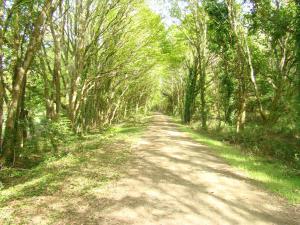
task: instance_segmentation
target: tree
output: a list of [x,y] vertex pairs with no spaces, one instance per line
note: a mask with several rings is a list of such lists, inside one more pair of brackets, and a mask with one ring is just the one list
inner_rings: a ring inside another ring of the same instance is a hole
[[15,159],[15,149],[17,146],[18,140],[16,140],[18,132],[19,125],[19,121],[21,110],[21,105],[24,98],[25,92],[24,86],[26,85],[26,77],[36,53],[40,47],[43,35],[43,30],[48,17],[51,15],[53,9],[52,5],[57,3],[51,0],[46,0],[43,5],[38,15],[33,24],[33,29],[29,36],[29,43],[22,58],[18,58],[14,67],[14,73],[12,83],[12,96],[10,101],[8,104],[8,110],[6,122],[5,127],[5,134],[2,146],[2,156],[6,164],[13,164]]

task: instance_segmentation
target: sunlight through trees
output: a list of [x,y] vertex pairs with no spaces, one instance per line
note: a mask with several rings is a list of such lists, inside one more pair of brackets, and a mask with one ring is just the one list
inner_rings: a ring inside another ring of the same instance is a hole
[[270,150],[267,154],[293,161],[299,161],[299,152],[296,147],[299,143],[299,51],[298,44],[299,18],[296,1],[265,0],[261,1],[211,0],[154,1],[120,0],[42,0],[38,1],[5,0],[1,2],[0,19],[0,127],[1,165],[13,165],[29,149],[36,152],[42,139],[50,142],[50,148],[57,146],[58,139],[63,142],[63,137],[71,134],[82,135],[96,129],[101,129],[132,117],[137,114],[157,110],[181,117],[183,122],[190,124],[196,123],[204,130],[218,130],[229,134],[226,138],[252,143],[251,136],[276,137],[292,144],[292,149]]

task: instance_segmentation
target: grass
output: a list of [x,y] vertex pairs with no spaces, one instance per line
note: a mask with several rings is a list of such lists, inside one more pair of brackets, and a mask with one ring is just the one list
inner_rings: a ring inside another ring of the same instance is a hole
[[[131,154],[131,144],[137,138],[145,128],[145,124],[138,124],[131,125],[125,124],[114,126],[103,132],[90,134],[71,144],[59,150],[61,151],[60,156],[54,155],[35,167],[30,169],[22,169],[8,168],[0,171],[0,196],[0,224],[27,224],[31,222],[23,220],[27,216],[26,212],[22,216],[22,210],[25,206],[29,211],[34,211],[34,199],[39,198],[47,198],[47,196],[61,196],[61,198],[65,198],[77,196],[84,197],[91,196],[101,189],[104,185],[111,181],[118,179],[121,175],[122,168],[130,158]],[[22,219],[22,221],[16,221],[17,217]],[[59,219],[56,211],[55,218]],[[63,212],[58,214],[63,217]],[[62,201],[69,202],[66,199]]]
[[298,172],[286,166],[279,162],[267,160],[266,158],[261,157],[244,153],[239,147],[234,146],[226,144],[220,141],[215,140],[211,137],[203,133],[198,132],[187,126],[179,124],[180,130],[189,134],[190,137],[199,142],[208,146],[212,149],[228,163],[233,166],[246,172],[247,175],[269,191],[273,192],[286,199],[293,204],[300,204],[300,177]]

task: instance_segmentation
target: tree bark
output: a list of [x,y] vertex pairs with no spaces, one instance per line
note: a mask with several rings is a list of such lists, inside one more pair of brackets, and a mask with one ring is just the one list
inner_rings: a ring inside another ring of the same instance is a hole
[[196,87],[197,75],[195,68],[191,67],[190,69],[189,67],[189,72],[186,90],[185,94],[184,111],[184,123],[190,123],[192,118],[193,106],[195,98]]
[[266,116],[264,112],[262,104],[260,98],[260,96],[258,88],[256,81],[255,71],[254,70],[252,62],[252,58],[248,43],[247,38],[243,35],[244,40],[245,44],[245,47],[248,60],[248,64],[250,71],[250,78],[251,82],[253,85],[256,99],[258,104],[259,110],[260,115],[263,121],[266,121]]
[[18,108],[20,107],[22,91],[22,84],[34,58],[34,57],[40,46],[43,35],[43,28],[49,15],[51,11],[51,7],[53,0],[46,0],[45,4],[37,18],[34,24],[34,28],[32,33],[30,36],[30,40],[24,57],[21,63],[16,65],[13,83],[12,96],[8,108],[7,118],[5,126],[5,131],[3,145],[2,157],[5,165],[13,165],[14,160],[15,156],[15,139],[18,125],[19,121]]
[[3,19],[4,13],[5,1],[1,0],[0,3],[0,155],[2,151],[2,137],[3,123],[4,117],[3,119],[4,111],[4,101],[5,89],[3,83],[3,42],[3,35],[4,37],[3,30]]
[[229,21],[233,35],[236,40],[237,44],[236,43],[237,53],[237,60],[239,64],[239,68],[240,70],[237,77],[239,86],[238,89],[238,104],[237,117],[236,132],[238,133],[242,130],[243,130],[245,125],[246,119],[246,81],[244,73],[244,69],[243,65],[247,62],[244,55],[243,46],[241,43],[241,39],[239,33],[239,29],[237,21],[237,15],[235,3],[235,0],[226,0],[227,8],[228,9]]
[[206,130],[207,128],[207,115],[208,117],[206,102],[206,86],[207,66],[207,23],[206,16],[205,13],[202,17],[201,26],[202,33],[201,37],[200,52],[200,71],[200,80],[199,78],[200,86],[200,92],[201,112],[201,125],[202,129]]
[[296,30],[295,36],[296,44],[295,42],[296,56],[296,63],[297,61],[296,70],[298,75],[296,78],[297,82],[296,85],[298,92],[297,94],[296,92],[296,110],[298,114],[298,126],[300,129],[300,2],[299,0],[295,0],[297,7],[297,18],[296,25],[297,29]]
[[80,86],[81,78],[80,76],[83,70],[84,66],[83,58],[84,46],[84,30],[85,22],[82,17],[83,17],[83,1],[81,0],[76,0],[76,5],[74,22],[75,40],[74,55],[73,67],[70,72],[71,76],[71,84],[69,98],[69,114],[74,130],[77,130],[75,129],[76,117],[76,112],[78,93]]
[[58,32],[55,32],[55,28],[52,20],[50,23],[50,27],[54,43],[54,56],[53,77],[53,86],[54,92],[53,97],[55,104],[55,111],[54,118],[56,118],[59,116],[61,105],[61,87],[60,83],[61,77],[61,67],[62,51],[61,51],[63,44],[64,23],[62,8],[62,4],[60,4],[59,9],[59,16],[61,21],[59,25],[58,26]]

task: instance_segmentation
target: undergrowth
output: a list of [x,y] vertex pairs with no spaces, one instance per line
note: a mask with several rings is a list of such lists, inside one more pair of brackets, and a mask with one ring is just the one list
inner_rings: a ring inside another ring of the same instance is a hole
[[[91,133],[76,139],[72,141],[57,147],[54,154],[47,152],[42,156],[43,160],[30,168],[6,168],[0,171],[0,208],[4,206],[6,202],[25,199],[36,196],[44,196],[51,195],[59,191],[64,187],[64,191],[72,193],[76,191],[76,193],[83,194],[87,193],[94,188],[102,185],[111,180],[119,177],[118,167],[124,165],[128,160],[130,156],[130,144],[144,129],[146,125],[146,121],[138,121],[133,125],[130,123],[124,123],[112,126],[103,131]],[[73,187],[71,188],[65,187],[66,182]]]
[[194,139],[199,142],[208,146],[220,156],[228,163],[233,166],[246,172],[247,175],[265,188],[287,199],[291,203],[297,204],[300,203],[300,176],[298,168],[291,167],[280,161],[256,154],[254,151],[247,151],[243,150],[242,146],[238,146],[226,143],[223,141],[217,140],[221,138],[217,137],[202,131],[197,131],[188,126],[182,125],[178,123],[181,130],[189,134]]

